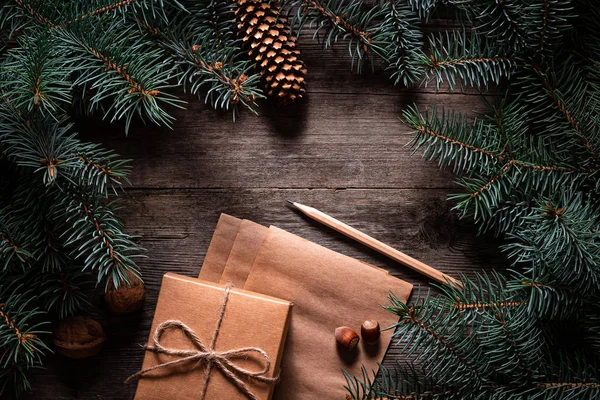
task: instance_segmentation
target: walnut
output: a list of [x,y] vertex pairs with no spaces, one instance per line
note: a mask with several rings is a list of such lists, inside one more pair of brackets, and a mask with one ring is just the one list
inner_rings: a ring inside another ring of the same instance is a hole
[[69,317],[59,322],[53,333],[53,341],[57,352],[69,358],[83,358],[95,355],[100,351],[102,344],[106,339],[104,332],[100,324],[96,321],[90,318],[84,317]]
[[114,314],[124,314],[133,312],[139,310],[143,305],[145,291],[143,282],[131,272],[126,271],[130,283],[122,281],[118,289],[115,289],[113,282],[111,280],[105,294],[105,300],[108,307]]

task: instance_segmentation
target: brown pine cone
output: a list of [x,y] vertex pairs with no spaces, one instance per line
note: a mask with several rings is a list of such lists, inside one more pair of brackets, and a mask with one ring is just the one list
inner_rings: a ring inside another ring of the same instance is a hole
[[279,2],[275,0],[236,0],[237,6],[235,13],[237,28],[250,57],[256,64],[257,69],[263,77],[267,94],[276,98],[280,103],[287,104],[303,97],[306,91],[305,79],[306,69],[304,62],[299,58],[300,52],[296,46],[296,38],[289,34],[289,26],[286,19],[280,12]]

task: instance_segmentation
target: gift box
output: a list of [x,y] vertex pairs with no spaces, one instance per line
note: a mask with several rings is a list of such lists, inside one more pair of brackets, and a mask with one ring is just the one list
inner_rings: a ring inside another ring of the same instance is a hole
[[193,278],[167,273],[163,279],[144,359],[142,369],[132,378],[139,378],[135,399],[145,400],[160,399],[196,400],[235,399],[270,399],[277,380],[279,367],[289,324],[291,303],[280,299]]

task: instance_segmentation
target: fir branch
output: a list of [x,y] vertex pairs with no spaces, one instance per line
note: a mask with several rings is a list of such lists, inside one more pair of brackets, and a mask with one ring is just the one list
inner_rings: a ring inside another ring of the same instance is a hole
[[[477,162],[487,165],[491,163],[502,163],[504,168],[515,165],[520,168],[540,171],[570,173],[593,173],[597,169],[567,167],[550,165],[539,165],[525,161],[510,158],[509,154],[504,155],[505,145],[501,146],[500,142],[496,140],[486,141],[486,137],[498,137],[495,131],[491,130],[489,125],[485,125],[479,120],[474,120],[469,130],[467,122],[464,118],[450,114],[447,118],[443,110],[441,117],[437,117],[435,107],[431,112],[427,111],[424,117],[416,107],[409,107],[403,114],[403,119],[405,123],[413,128],[420,136],[415,137],[429,137],[439,142],[446,143],[457,149],[461,149],[478,154]],[[427,143],[427,139],[419,141],[415,138],[412,142],[415,151]],[[463,165],[457,163],[459,169],[474,169],[474,163],[470,162]],[[438,154],[429,146],[430,158],[434,158],[434,154]],[[440,165],[446,165],[447,161],[440,157]]]
[[178,83],[187,91],[198,96],[215,109],[232,109],[234,121],[240,104],[256,114],[256,100],[265,97],[259,87],[260,76],[252,72],[253,66],[246,58],[245,52],[241,49],[233,31],[233,20],[232,5],[213,0],[190,8],[190,14],[177,17],[168,25],[158,20],[153,26],[141,23],[142,27],[150,32],[158,43],[173,60],[180,73]]
[[529,45],[535,52],[534,56],[537,62],[542,62],[545,57],[552,56],[552,53],[563,44],[565,34],[569,32],[572,28],[571,19],[575,17],[574,10],[571,0],[542,0],[528,3],[526,12],[527,20],[525,21],[527,25],[533,27]]
[[53,28],[57,26],[55,22],[43,15],[43,13],[38,11],[36,6],[44,5],[44,1],[18,0],[14,0],[15,4],[24,11],[30,16],[37,22],[50,28]]
[[43,314],[31,306],[33,297],[31,292],[21,292],[21,287],[11,287],[3,286],[0,302],[0,396],[18,396],[30,388],[30,384],[25,375],[26,371],[40,366],[42,357],[45,353],[50,351],[40,338],[40,336],[49,333],[44,330],[48,326],[46,322],[36,322]]
[[116,206],[114,201],[104,205],[103,198],[86,190],[74,189],[70,196],[57,200],[54,210],[55,217],[65,221],[62,228],[65,245],[72,249],[72,255],[75,259],[83,260],[83,269],[97,272],[97,283],[107,277],[106,286],[111,280],[115,287],[119,287],[121,282],[126,281],[126,273],[130,272],[139,277],[138,269],[135,259],[140,257],[142,249],[132,240],[136,238],[123,232],[123,223],[114,213]]
[[523,303],[527,305],[529,313],[540,316],[538,318],[559,319],[566,319],[572,317],[581,307],[581,300],[576,291],[568,285],[556,283],[548,279],[537,277],[530,277],[513,270],[513,278],[507,282],[507,291],[521,293],[528,299]]
[[[89,99],[89,111],[104,110],[104,116],[112,115],[112,120],[126,119],[126,132],[135,114],[143,119],[147,118],[156,124],[170,126],[172,118],[164,107],[182,107],[183,102],[166,91],[173,86],[169,81],[174,77],[173,65],[165,61],[163,52],[152,47],[148,37],[141,35],[130,27],[124,27],[116,21],[94,21],[85,20],[80,23],[71,25],[68,29],[56,29],[55,34],[61,41],[63,50],[71,61],[69,65],[76,75],[74,85],[81,88],[83,94],[90,88],[93,94]],[[122,42],[128,42],[128,47],[120,46]]]
[[416,12],[421,19],[429,20],[430,16],[433,14],[440,2],[440,0],[407,0],[407,3],[410,5],[414,12]]
[[19,37],[18,47],[10,49],[2,66],[0,82],[3,86],[1,102],[6,102],[10,101],[15,108],[30,112],[37,108],[43,114],[53,115],[63,110],[71,101],[69,76],[69,69],[64,67],[64,57],[56,50],[54,41],[47,31],[40,38]]
[[517,51],[522,50],[527,46],[527,37],[525,30],[526,22],[530,12],[526,6],[525,2],[518,0],[476,1],[454,1],[453,3],[467,12],[467,15],[472,18],[473,28],[479,35],[490,39]]
[[[472,349],[479,347],[473,340],[465,340],[463,335],[466,328],[466,320],[454,318],[454,314],[450,311],[443,310],[440,300],[428,297],[420,301],[414,306],[407,306],[396,297],[390,294],[390,304],[384,308],[400,317],[400,321],[392,327],[396,329],[392,337],[400,343],[404,342],[403,351],[409,355],[417,351],[418,347],[426,346],[428,358],[423,360],[423,365],[433,376],[437,376],[440,383],[451,385],[460,388],[467,385],[481,386],[486,380],[486,364],[478,361],[480,355]],[[414,361],[418,361],[425,353],[419,353]],[[433,353],[438,358],[434,365],[432,357]]]
[[[552,276],[556,283],[574,288],[585,294],[598,292],[600,278],[600,232],[595,232],[593,228],[598,220],[598,212],[592,205],[587,203],[581,195],[572,195],[568,192],[563,192],[561,196],[554,201],[541,201],[539,212],[530,217],[530,224],[524,229],[508,236],[515,241],[507,245],[504,249],[510,257],[514,259],[514,265],[522,265],[536,276]],[[552,215],[548,214],[548,204],[552,204],[553,210],[564,209],[561,213]]]
[[96,16],[102,14],[112,11],[121,9],[128,6],[132,3],[139,1],[137,0],[123,0],[118,2],[106,5],[102,7],[89,11],[82,15],[71,20],[67,21],[62,24],[63,26],[78,22],[90,17]]
[[413,364],[396,362],[395,366],[391,369],[379,364],[377,374],[374,370],[371,375],[363,366],[361,370],[361,377],[355,377],[343,370],[346,381],[346,389],[350,392],[346,396],[346,400],[367,400],[371,399],[384,400],[449,399],[459,399],[467,395],[466,391],[442,385],[433,377],[425,371],[418,370]]
[[7,312],[4,310],[5,304],[0,303],[0,320],[3,320],[4,325],[15,337],[17,344],[17,354],[20,354],[27,345],[38,337],[35,334],[31,333],[22,332],[17,324],[15,320],[11,319]]
[[436,88],[439,88],[442,82],[446,81],[452,90],[457,86],[457,77],[464,85],[482,88],[487,87],[490,83],[499,84],[502,78],[509,78],[516,68],[517,63],[510,51],[478,34],[474,34],[468,37],[465,31],[456,31],[438,35],[431,35],[429,41],[430,57],[423,57],[423,64],[425,68],[427,81],[435,80]]
[[284,7],[289,11],[294,10],[290,23],[294,33],[297,37],[305,27],[315,27],[313,38],[324,36],[323,42],[324,48],[329,48],[339,39],[348,40],[348,50],[352,58],[352,66],[357,72],[361,71],[364,62],[372,51],[385,57],[385,50],[381,47],[386,38],[380,36],[377,27],[377,21],[385,16],[384,8],[379,5],[368,7],[360,0],[352,0],[347,3],[335,0],[292,0]]
[[71,269],[64,268],[64,271],[51,271],[41,274],[41,276],[31,276],[30,281],[34,282],[40,298],[47,312],[53,312],[61,319],[74,315],[83,311],[89,311],[91,307],[89,292],[93,286],[89,274],[81,270],[81,266],[73,266]]
[[[2,255],[2,259],[5,259],[5,264],[4,269],[8,269],[8,265],[11,261],[12,255],[16,256],[18,260],[22,262],[27,260],[31,255],[31,253],[25,250],[16,244],[11,240],[9,236],[3,233],[4,234],[0,234],[0,252]],[[11,255],[7,255],[8,252]]]
[[379,45],[383,50],[379,53],[389,64],[386,69],[391,72],[391,78],[396,85],[400,82],[405,86],[410,86],[414,84],[421,78],[422,70],[422,60],[424,56],[421,49],[423,45],[423,36],[419,28],[419,20],[408,6],[391,2],[387,2],[383,7],[385,12],[385,16],[382,22],[376,26],[377,33],[375,35],[381,43]]
[[559,97],[557,90],[552,84],[545,73],[544,74],[538,66],[534,66],[535,71],[553,102],[556,107],[563,116],[570,126],[577,134],[580,139],[583,143],[586,149],[597,162],[600,162],[599,156],[594,146],[587,137],[585,131],[584,133],[579,123],[573,114]]

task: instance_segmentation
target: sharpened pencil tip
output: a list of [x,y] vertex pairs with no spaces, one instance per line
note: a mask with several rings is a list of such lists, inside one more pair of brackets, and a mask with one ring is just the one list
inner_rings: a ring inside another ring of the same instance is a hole
[[285,200],[292,205],[294,205],[296,204],[292,201],[288,200]]

